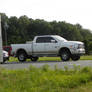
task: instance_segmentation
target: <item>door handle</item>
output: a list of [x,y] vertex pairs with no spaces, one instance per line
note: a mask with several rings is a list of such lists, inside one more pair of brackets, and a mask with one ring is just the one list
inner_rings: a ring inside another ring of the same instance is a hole
[[55,48],[58,48],[60,46],[55,46]]

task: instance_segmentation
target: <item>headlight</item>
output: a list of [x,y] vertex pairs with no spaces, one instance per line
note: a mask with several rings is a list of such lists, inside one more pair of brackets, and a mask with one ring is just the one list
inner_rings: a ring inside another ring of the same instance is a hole
[[78,44],[78,49],[84,48],[84,44]]

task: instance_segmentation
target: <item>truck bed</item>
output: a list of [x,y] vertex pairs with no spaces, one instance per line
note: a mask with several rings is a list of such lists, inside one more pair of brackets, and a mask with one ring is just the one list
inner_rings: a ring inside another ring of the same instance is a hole
[[31,54],[32,52],[32,43],[28,44],[11,44],[12,50],[11,54],[15,53],[20,49],[22,49],[26,51],[28,53],[26,54]]

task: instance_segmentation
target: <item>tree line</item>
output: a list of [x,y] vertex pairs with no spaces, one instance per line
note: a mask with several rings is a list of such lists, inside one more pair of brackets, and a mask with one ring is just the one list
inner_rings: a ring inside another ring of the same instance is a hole
[[59,35],[63,37],[68,40],[83,41],[85,44],[86,52],[88,55],[91,51],[92,53],[92,34],[90,30],[89,29],[85,29],[79,24],[71,24],[64,21],[60,21],[58,22],[56,21],[48,22],[44,20],[39,19],[35,19],[35,20],[31,18],[29,18],[25,15],[18,18],[15,16],[10,17],[10,18],[4,13],[0,13],[1,17],[2,33],[3,45],[6,45],[6,38],[7,40],[7,45],[19,43],[25,43],[27,41],[32,41],[34,37],[34,36],[41,35]]

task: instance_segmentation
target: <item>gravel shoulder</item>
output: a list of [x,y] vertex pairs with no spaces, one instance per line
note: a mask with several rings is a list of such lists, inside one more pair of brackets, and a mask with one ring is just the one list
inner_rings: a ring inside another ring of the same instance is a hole
[[74,68],[74,66],[78,66],[83,67],[87,66],[92,67],[92,60],[81,60],[79,61],[68,61],[70,62],[66,61],[68,62],[53,61],[47,61],[33,62],[23,62],[25,63],[17,62],[7,62],[4,64],[0,64],[0,67],[2,67],[6,69],[12,70],[19,69],[27,69],[31,66],[29,65],[32,65],[39,68],[43,66],[43,65],[47,65],[46,64],[50,66],[51,69],[54,69],[56,65],[58,68],[58,69],[62,68],[63,70],[65,66],[66,68],[66,66],[70,69]]

